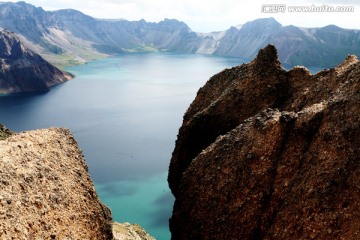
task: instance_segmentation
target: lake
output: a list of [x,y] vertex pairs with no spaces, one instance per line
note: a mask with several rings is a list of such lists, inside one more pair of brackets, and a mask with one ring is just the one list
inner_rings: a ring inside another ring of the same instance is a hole
[[226,68],[242,64],[245,60],[237,58],[227,58],[203,55],[160,53],[148,53],[146,54],[128,54],[96,61],[83,65],[71,67],[66,70],[76,75],[75,79],[52,88],[50,92],[41,94],[31,94],[0,97],[0,123],[15,131],[20,131],[52,127],[65,127],[71,130],[84,154],[94,183],[101,200],[112,209],[114,221],[138,223],[159,240],[170,240],[168,224],[174,200],[167,184],[167,174],[169,163],[183,115],[195,97],[197,91],[212,75]]
[[83,65],[71,67],[66,70],[76,75],[75,79],[52,88],[49,93],[0,97],[0,122],[14,131],[20,131],[51,127],[65,127],[71,130],[84,154],[94,183],[101,200],[112,209],[114,221],[138,223],[159,240],[169,240],[168,220],[172,212],[173,198],[167,183],[167,172],[172,152],[183,115],[195,96],[197,91],[211,76],[225,68],[241,64],[244,60],[236,58],[226,58],[202,55],[159,53],[149,53],[147,54],[128,54],[96,61]]

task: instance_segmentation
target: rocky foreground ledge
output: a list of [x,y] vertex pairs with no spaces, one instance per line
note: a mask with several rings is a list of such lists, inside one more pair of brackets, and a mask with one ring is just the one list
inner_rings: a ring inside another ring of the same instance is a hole
[[87,168],[84,157],[73,136],[69,130],[53,128],[26,132],[15,134],[0,125],[0,239],[102,239],[106,240],[113,239],[144,239],[149,240],[153,239],[142,229],[137,225],[112,223],[111,210],[100,202]]
[[360,63],[355,56],[350,56],[338,67],[322,71],[312,76],[306,68],[297,67],[287,71],[282,68],[274,46],[270,45],[259,51],[258,56],[250,63],[225,70],[214,76],[200,89],[195,100],[186,112],[178,137],[171,161],[168,181],[176,199],[170,224],[172,239],[215,239],[219,240],[240,239],[331,239],[360,240]]

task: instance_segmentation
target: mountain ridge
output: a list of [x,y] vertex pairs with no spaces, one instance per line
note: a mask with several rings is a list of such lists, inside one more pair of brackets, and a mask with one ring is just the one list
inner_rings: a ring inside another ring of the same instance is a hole
[[4,30],[0,32],[0,94],[20,93],[29,92],[44,92],[49,91],[49,88],[55,85],[69,80],[74,77],[70,74],[60,70],[46,61],[41,56],[30,50],[21,42],[19,38],[9,31]]
[[4,3],[0,5],[0,28],[5,28],[15,32],[26,42],[30,48],[41,54],[44,58],[57,65],[70,65],[121,53],[132,52],[161,51],[210,54],[251,59],[255,57],[258,50],[269,44],[274,44],[279,51],[279,56],[283,64],[325,67],[336,67],[349,54],[360,55],[360,31],[338,28],[333,25],[317,28],[306,28],[291,26],[283,26],[273,18],[267,18],[257,19],[221,32],[201,33],[194,32],[183,22],[173,19],[165,19],[157,23],[149,22],[142,19],[138,21],[97,19],[72,9],[68,9],[52,11],[47,11],[24,2],[18,3]]

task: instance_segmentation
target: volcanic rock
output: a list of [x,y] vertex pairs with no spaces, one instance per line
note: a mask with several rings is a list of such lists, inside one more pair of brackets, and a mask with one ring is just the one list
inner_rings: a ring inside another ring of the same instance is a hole
[[102,239],[107,240],[112,239],[111,224],[111,211],[100,202],[89,174],[83,155],[71,133],[65,129],[46,129],[19,133],[0,141],[0,239]]
[[185,114],[170,164],[168,182],[176,199],[170,224],[172,239],[354,239],[360,239],[360,64],[355,56],[350,56],[338,67],[325,70],[313,75],[305,67],[296,67],[288,71],[282,68],[277,56],[277,51],[274,46],[270,45],[260,51],[253,62],[222,71],[211,78],[199,91],[195,99]]

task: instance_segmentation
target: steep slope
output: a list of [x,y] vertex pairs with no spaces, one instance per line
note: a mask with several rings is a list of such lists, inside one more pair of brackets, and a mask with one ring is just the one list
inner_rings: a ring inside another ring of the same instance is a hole
[[227,56],[241,56],[245,58],[252,58],[257,53],[259,49],[265,46],[269,43],[272,35],[277,33],[281,31],[282,25],[272,18],[267,19],[260,19],[246,23],[242,28],[238,29],[234,27],[230,28],[226,33],[224,37],[219,41],[219,46],[215,52],[215,54]]
[[360,147],[360,63],[355,56],[350,56],[338,67],[311,75],[306,68],[299,67],[286,71],[281,67],[275,47],[270,45],[260,51],[256,58],[252,62],[226,70],[212,77],[198,93],[196,98],[185,114],[169,169],[169,184],[176,198],[170,225],[173,239],[360,239],[360,192],[358,186],[360,179],[360,166],[359,161]]
[[8,31],[0,31],[0,93],[11,93],[34,92],[39,92],[48,91],[50,87],[71,79],[73,77],[69,73],[63,72],[46,61],[39,55],[25,47],[15,35]]

